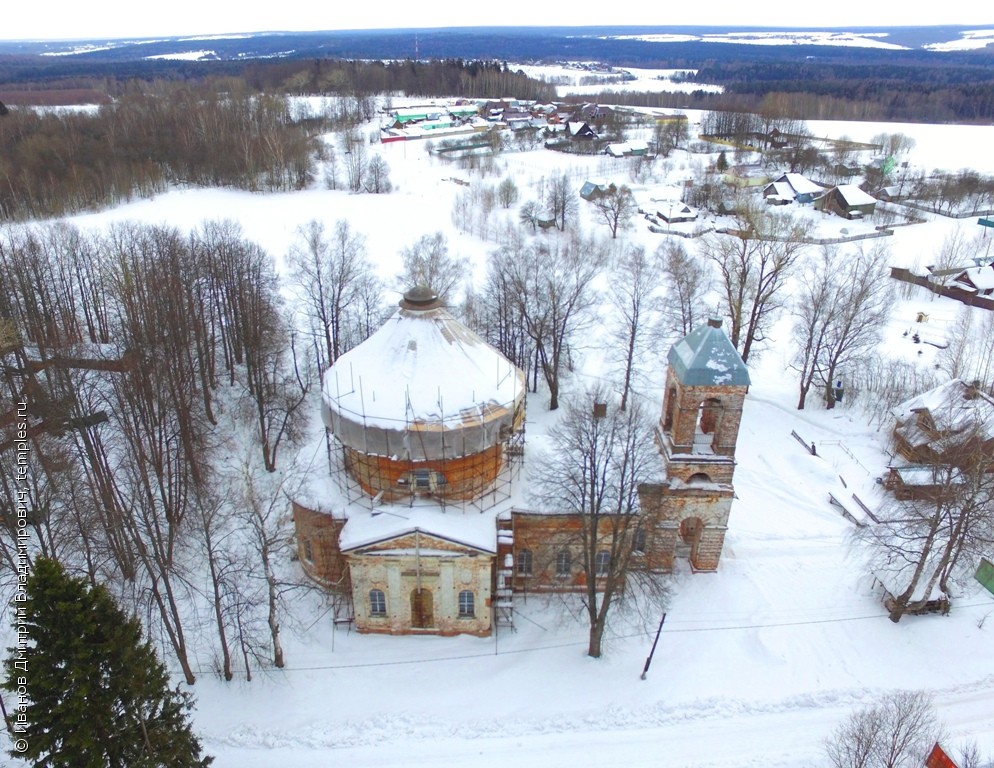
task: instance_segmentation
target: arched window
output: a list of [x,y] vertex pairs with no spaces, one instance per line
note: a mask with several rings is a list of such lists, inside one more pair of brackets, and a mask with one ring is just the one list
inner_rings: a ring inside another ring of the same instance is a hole
[[374,589],[369,592],[370,616],[378,617],[382,617],[386,616],[386,607],[385,594],[382,590]]
[[663,430],[667,432],[672,432],[674,425],[674,413],[676,405],[677,392],[675,387],[670,387],[667,393],[664,419]]
[[568,549],[563,549],[558,551],[556,557],[556,577],[568,577],[571,572],[572,557],[571,553]]
[[595,562],[595,575],[598,577],[606,577],[609,573],[611,558],[609,551],[600,551],[596,553]]
[[646,548],[646,542],[647,538],[644,526],[640,524],[636,528],[633,535],[632,544],[632,550],[636,553],[644,553]]
[[517,573],[520,575],[532,575],[532,564],[533,560],[532,551],[529,549],[525,548],[518,551],[517,556]]
[[459,618],[473,618],[475,615],[475,600],[474,593],[468,590],[464,590],[459,593]]
[[447,480],[444,474],[435,470],[428,468],[416,468],[405,473],[398,481],[400,485],[407,485],[415,491],[420,493],[433,492],[441,488],[447,484]]

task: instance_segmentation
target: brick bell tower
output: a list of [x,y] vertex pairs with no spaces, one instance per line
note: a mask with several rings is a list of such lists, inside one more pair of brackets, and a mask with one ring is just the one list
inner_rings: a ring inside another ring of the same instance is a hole
[[675,559],[687,556],[694,571],[715,571],[719,563],[732,500],[736,445],[744,401],[750,382],[747,367],[721,327],[721,319],[712,319],[677,342],[669,351],[662,413],[656,434],[667,478],[663,483],[643,486],[641,490],[643,511],[654,518],[652,550],[656,566],[663,569],[672,568]]

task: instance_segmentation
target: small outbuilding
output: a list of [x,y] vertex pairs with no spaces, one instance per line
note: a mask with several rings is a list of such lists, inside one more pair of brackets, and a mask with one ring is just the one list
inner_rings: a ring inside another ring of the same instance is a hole
[[670,224],[675,223],[695,221],[698,216],[698,212],[682,201],[674,201],[669,204],[663,203],[659,204],[656,213],[656,217],[661,220]]

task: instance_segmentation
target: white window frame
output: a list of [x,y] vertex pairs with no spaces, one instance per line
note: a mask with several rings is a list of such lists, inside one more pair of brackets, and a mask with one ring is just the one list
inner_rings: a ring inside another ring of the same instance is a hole
[[595,577],[602,578],[608,576],[610,572],[610,565],[611,557],[610,552],[604,550],[596,552],[595,559]]
[[528,576],[532,575],[533,563],[533,554],[531,550],[527,548],[523,548],[518,551],[516,561],[516,574],[523,576]]
[[[387,613],[386,600],[386,596],[384,590],[374,588],[369,591],[370,616],[376,618],[381,618],[386,617]],[[382,606],[382,610],[377,610],[378,603]],[[378,594],[378,599],[374,601],[374,594]]]
[[570,576],[572,569],[572,554],[569,549],[559,549],[556,555],[556,576],[561,578]]
[[475,618],[475,593],[471,590],[461,590],[458,596],[459,618],[466,619]]

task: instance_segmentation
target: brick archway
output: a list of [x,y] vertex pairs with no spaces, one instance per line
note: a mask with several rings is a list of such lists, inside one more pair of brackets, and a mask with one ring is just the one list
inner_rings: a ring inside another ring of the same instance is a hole
[[703,522],[700,518],[694,517],[684,519],[680,523],[680,538],[686,544],[691,546],[692,550],[695,550],[700,539],[704,526]]

